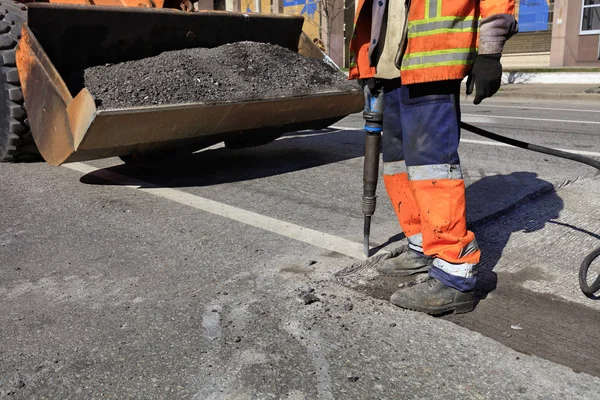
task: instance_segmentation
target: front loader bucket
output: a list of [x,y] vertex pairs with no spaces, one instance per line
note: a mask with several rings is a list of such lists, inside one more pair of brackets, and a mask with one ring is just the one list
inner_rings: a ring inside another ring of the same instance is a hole
[[363,108],[361,91],[326,92],[313,95],[244,102],[233,102],[213,104],[194,103],[98,110],[90,92],[85,88],[73,94],[64,80],[73,72],[91,66],[120,62],[157,55],[163,51],[197,47],[214,47],[238,41],[251,41],[276,44],[298,52],[299,40],[302,54],[311,50],[305,39],[301,41],[303,18],[290,16],[217,12],[184,13],[179,11],[133,8],[75,6],[47,4],[32,4],[28,10],[28,23],[24,26],[17,54],[17,63],[30,125],[36,144],[45,160],[52,165],[115,156],[185,147],[191,151],[225,140],[250,138],[252,142],[264,142],[284,132],[306,129],[319,129]]

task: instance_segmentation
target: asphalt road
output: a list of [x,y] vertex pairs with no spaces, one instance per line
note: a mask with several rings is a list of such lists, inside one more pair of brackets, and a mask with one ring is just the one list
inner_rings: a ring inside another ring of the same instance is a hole
[[[578,294],[576,267],[584,255],[598,245],[600,185],[592,167],[504,146],[463,131],[461,157],[467,185],[469,223],[481,239],[483,298],[474,313],[437,318],[398,309],[385,301],[386,289],[366,290],[337,282],[332,274],[362,259],[362,217],[360,213],[363,140],[361,115],[352,115],[325,131],[291,133],[263,147],[233,151],[220,146],[152,165],[132,166],[110,159],[52,167],[45,164],[0,164],[0,398],[104,398],[285,399],[484,398],[597,398],[600,391],[599,304]],[[493,99],[480,106],[463,103],[463,120],[504,135],[600,158],[600,104],[540,101],[507,101]],[[397,223],[380,184],[381,197],[371,232],[376,249],[402,244]],[[320,301],[305,306],[297,297],[309,286]]]

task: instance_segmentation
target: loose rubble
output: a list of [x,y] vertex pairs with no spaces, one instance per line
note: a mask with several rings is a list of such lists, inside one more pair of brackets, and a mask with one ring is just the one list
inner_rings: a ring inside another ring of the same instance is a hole
[[314,293],[314,289],[312,288],[308,288],[307,290],[303,291],[302,290],[298,296],[299,301],[303,303],[304,305],[308,305],[313,303],[315,302],[319,302],[320,300]]
[[305,95],[323,92],[358,90],[357,82],[347,80],[342,72],[324,61],[305,57],[288,49],[275,45],[253,42],[237,42],[214,48],[197,48],[163,52],[157,56],[115,64],[95,66],[78,72],[71,82],[79,82],[75,86],[85,86],[96,99],[98,108],[115,108],[188,103],[192,102],[213,103],[254,100]]

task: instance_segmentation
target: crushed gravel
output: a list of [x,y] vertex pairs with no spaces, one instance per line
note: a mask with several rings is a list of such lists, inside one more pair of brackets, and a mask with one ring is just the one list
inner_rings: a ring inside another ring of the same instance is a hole
[[192,102],[215,103],[238,101],[247,101],[283,97],[298,96],[331,91],[358,90],[357,82],[347,81],[345,74],[322,60],[308,58],[280,46],[254,42],[237,42],[214,48],[197,48],[165,52],[153,57],[137,60],[91,67],[79,72],[78,82],[89,90],[95,98],[99,108],[122,108],[126,107],[188,103]]

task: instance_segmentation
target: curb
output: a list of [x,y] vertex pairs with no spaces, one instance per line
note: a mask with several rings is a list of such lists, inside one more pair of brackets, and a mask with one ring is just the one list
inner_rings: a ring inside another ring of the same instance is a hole
[[524,72],[516,70],[511,71],[504,71],[502,78],[503,83],[514,84],[558,84],[569,85],[573,84],[578,85],[584,85],[588,84],[594,86],[600,84],[600,72],[572,72],[568,71],[544,72]]
[[502,89],[495,95],[502,97],[522,97],[537,99],[569,100],[579,100],[596,101],[600,101],[600,94],[576,93],[541,92],[517,91],[503,91]]

